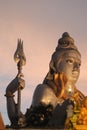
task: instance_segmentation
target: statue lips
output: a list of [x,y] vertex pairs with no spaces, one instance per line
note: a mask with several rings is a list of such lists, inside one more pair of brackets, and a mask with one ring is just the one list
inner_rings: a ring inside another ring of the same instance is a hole
[[73,78],[77,79],[79,75],[79,72],[77,71],[73,71],[72,74]]

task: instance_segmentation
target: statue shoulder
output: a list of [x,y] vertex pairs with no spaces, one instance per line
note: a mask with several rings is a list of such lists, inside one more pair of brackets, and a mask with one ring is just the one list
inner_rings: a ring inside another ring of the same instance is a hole
[[57,97],[55,95],[53,90],[46,84],[39,84],[36,88],[34,92],[32,103],[32,106],[37,106],[41,103],[43,103],[47,105],[52,104],[50,105],[55,106],[57,103]]

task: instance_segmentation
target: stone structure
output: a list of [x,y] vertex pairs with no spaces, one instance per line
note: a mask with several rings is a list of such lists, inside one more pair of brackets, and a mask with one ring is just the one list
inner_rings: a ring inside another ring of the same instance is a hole
[[[49,64],[49,71],[43,81],[43,83],[38,85],[35,90],[32,98],[32,102],[30,107],[26,112],[24,116],[20,111],[20,116],[17,115],[17,104],[15,104],[14,97],[13,93],[17,91],[19,86],[19,81],[21,85],[21,88],[24,88],[24,81],[21,77],[19,80],[18,76],[7,86],[6,91],[7,105],[8,115],[11,122],[11,127],[15,127],[19,128],[22,127],[26,127],[31,128],[29,127],[38,128],[62,128],[62,130],[65,126],[67,118],[69,118],[73,115],[74,107],[78,106],[77,105],[77,101],[75,100],[78,100],[79,104],[81,105],[85,97],[76,87],[75,85],[78,79],[80,72],[81,59],[81,55],[74,43],[74,39],[66,32],[61,36],[63,37],[58,40],[58,44],[53,54],[52,55],[51,60]],[[77,98],[76,97],[77,94]]]

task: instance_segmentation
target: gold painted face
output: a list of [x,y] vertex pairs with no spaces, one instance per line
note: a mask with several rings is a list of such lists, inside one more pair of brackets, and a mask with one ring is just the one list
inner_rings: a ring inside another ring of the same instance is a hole
[[79,76],[80,72],[81,58],[80,56],[76,51],[72,50],[73,51],[68,51],[63,54],[61,58],[60,56],[61,60],[60,58],[59,62],[57,62],[56,67],[57,72],[61,72],[59,73],[63,72],[66,76],[68,81],[75,83],[76,83],[77,80]]

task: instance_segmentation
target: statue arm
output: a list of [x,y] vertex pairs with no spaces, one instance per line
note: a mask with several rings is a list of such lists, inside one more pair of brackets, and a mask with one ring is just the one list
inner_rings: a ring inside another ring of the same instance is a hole
[[15,93],[18,89],[20,83],[20,85],[22,90],[25,86],[25,82],[24,79],[20,78],[19,79],[17,75],[16,78],[13,79],[9,84],[6,89],[6,96],[8,97],[13,95],[13,93]]
[[52,89],[48,86],[45,84],[39,84],[36,88],[34,92],[32,104],[30,109],[26,112],[25,117],[26,115],[27,123],[28,125],[39,126],[43,126],[47,124],[52,115],[53,110],[55,107],[57,103],[57,98],[54,93]]
[[[7,104],[7,108],[8,116],[11,122],[12,123],[10,124],[15,126],[17,123],[18,118],[17,111],[17,104],[15,103],[14,96],[13,94],[18,90],[19,84],[20,82],[21,89],[25,87],[25,81],[21,78],[19,79],[17,75],[9,84],[6,89],[6,95],[5,93]],[[21,115],[23,115],[22,112]]]

